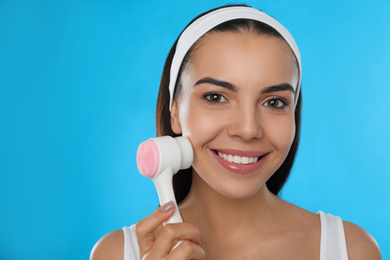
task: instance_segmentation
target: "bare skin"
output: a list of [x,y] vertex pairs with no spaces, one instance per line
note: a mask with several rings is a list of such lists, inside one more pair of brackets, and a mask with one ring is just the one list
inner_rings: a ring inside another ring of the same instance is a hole
[[[280,166],[286,157],[292,143],[295,132],[294,113],[295,92],[284,88],[276,91],[267,91],[273,86],[285,84],[295,87],[298,79],[293,55],[289,47],[283,40],[273,37],[268,37],[246,32],[236,33],[209,33],[199,43],[182,78],[183,89],[178,101],[173,102],[171,113],[172,128],[175,133],[184,135],[190,140],[194,148],[193,179],[191,190],[179,207],[185,223],[168,225],[163,228],[162,223],[172,215],[173,211],[163,212],[160,208],[150,216],[137,223],[137,234],[141,257],[148,253],[147,259],[301,259],[319,259],[321,230],[319,216],[289,203],[272,194],[264,184]],[[344,223],[349,259],[354,260],[372,260],[381,259],[380,252],[375,240],[361,228],[349,222]],[[224,149],[230,149],[236,151],[257,151],[267,155],[263,164],[252,172],[243,174],[229,171],[218,162],[215,152]],[[91,254],[92,260],[111,259],[123,259],[123,231],[113,231],[99,241]],[[212,78],[234,85],[234,90],[206,81],[199,81],[206,78]],[[185,242],[170,253],[171,248],[181,239]]]

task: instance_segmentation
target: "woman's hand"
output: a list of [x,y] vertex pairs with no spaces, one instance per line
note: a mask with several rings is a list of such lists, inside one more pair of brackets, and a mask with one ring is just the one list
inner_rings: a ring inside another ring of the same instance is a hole
[[[157,229],[166,221],[171,217],[175,210],[175,204],[171,201],[159,208],[152,214],[136,224],[136,231],[140,252],[141,259],[152,260],[159,259],[173,259],[177,260],[194,259],[205,259],[205,253],[201,246],[201,236],[199,230],[195,225],[188,223],[166,224],[156,236]],[[178,241],[183,241],[176,248],[172,249]]]

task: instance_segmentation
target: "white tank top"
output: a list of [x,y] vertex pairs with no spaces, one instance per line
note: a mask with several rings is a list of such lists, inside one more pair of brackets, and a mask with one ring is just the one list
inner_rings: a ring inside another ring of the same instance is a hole
[[348,260],[347,248],[345,236],[343,223],[340,217],[336,216],[332,216],[331,214],[326,214],[320,210],[318,213],[320,215],[321,223],[321,233],[320,256],[320,260]]
[[[329,214],[319,211],[318,213],[320,217],[321,221],[321,231],[320,254],[320,260],[348,260],[347,249],[343,225],[342,221],[340,217]],[[131,225],[133,226],[123,228],[124,238],[124,260],[140,260],[140,254],[135,231],[135,225]]]

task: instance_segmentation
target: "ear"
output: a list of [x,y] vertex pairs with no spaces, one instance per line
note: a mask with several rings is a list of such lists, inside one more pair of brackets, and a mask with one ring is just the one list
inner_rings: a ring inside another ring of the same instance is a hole
[[171,112],[171,116],[170,121],[171,119],[171,125],[172,131],[176,134],[182,134],[182,131],[180,123],[178,109],[178,105],[176,100],[173,100],[172,103]]

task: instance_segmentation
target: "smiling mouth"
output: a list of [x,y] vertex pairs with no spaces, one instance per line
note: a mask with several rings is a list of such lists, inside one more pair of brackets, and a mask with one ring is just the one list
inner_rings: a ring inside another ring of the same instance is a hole
[[238,164],[242,164],[246,165],[247,164],[251,164],[255,163],[260,160],[263,156],[257,157],[248,157],[235,155],[223,153],[218,151],[215,151],[215,152],[218,156],[224,160],[229,161],[227,162]]

